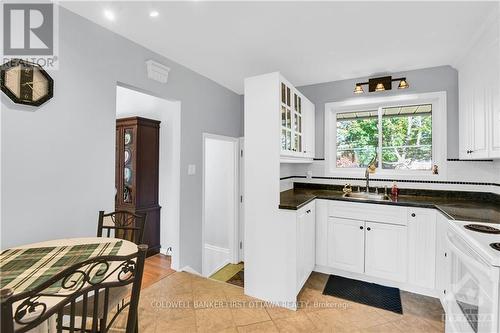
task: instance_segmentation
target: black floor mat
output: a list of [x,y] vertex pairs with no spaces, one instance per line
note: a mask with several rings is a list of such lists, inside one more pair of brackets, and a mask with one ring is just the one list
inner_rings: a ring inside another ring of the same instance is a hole
[[337,297],[355,302],[364,304],[400,314],[403,314],[399,289],[361,281],[342,277],[331,274],[324,289],[323,294]]

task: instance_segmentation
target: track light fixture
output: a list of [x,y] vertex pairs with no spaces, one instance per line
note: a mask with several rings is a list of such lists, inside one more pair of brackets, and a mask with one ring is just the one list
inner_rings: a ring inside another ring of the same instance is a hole
[[399,78],[392,78],[392,76],[385,76],[381,77],[373,78],[369,79],[368,82],[356,83],[354,91],[355,94],[359,94],[364,93],[363,85],[368,85],[368,92],[376,92],[388,90],[392,90],[392,82],[399,80],[398,89],[405,89],[410,87],[405,77]]
[[355,94],[359,94],[364,93],[364,91],[361,84],[356,84],[354,92]]

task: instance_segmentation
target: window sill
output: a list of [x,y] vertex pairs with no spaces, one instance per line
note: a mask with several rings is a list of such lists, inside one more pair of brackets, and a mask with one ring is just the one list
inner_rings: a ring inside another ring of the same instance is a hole
[[[424,171],[421,172],[417,171],[412,172],[402,171],[398,172],[382,170],[377,169],[375,173],[370,174],[370,179],[391,180],[420,180],[431,181],[446,180],[446,170],[441,169],[439,174],[431,174],[430,172]],[[365,179],[365,168],[361,169],[336,169],[325,172],[327,177],[337,177],[360,178]]]

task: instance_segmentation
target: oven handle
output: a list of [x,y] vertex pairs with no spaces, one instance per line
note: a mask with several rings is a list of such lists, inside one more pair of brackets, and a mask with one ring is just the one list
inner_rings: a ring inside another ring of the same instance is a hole
[[484,272],[489,276],[491,266],[478,254],[473,250],[458,236],[454,235],[450,232],[447,233],[448,244],[450,247],[450,249],[460,255],[460,258],[470,264]]

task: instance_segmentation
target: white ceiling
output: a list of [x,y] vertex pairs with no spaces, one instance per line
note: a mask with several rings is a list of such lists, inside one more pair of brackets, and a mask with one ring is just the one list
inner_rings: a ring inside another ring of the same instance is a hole
[[[485,17],[497,4],[493,2],[214,2],[197,1],[188,2],[64,2],[63,6],[201,74],[238,93],[243,93],[243,78],[278,70],[296,86],[434,66],[452,64],[459,58],[470,43]],[[106,9],[115,12],[115,20],[111,22],[103,16]],[[159,16],[155,18],[148,17],[151,10],[159,11]]]

